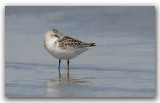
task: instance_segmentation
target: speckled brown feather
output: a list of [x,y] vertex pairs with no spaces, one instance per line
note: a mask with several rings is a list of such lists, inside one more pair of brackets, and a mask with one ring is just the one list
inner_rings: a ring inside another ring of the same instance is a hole
[[86,43],[74,38],[67,36],[63,36],[65,35],[61,36],[59,40],[58,39],[59,45],[60,47],[65,50],[69,50],[73,51],[83,48],[87,48],[92,46],[94,45],[90,45],[94,43],[89,44],[91,43]]

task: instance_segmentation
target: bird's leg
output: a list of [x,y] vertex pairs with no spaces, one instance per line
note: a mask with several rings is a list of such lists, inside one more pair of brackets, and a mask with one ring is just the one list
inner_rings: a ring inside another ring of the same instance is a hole
[[67,75],[69,79],[69,59],[67,62],[68,66],[68,70]]
[[60,67],[61,59],[59,59],[59,69],[58,67],[59,71],[59,78],[61,78]]

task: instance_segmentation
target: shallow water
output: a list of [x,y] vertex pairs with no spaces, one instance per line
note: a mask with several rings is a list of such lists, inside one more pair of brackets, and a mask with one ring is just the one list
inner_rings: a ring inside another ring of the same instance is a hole
[[[5,95],[8,97],[154,97],[155,95],[155,11],[154,7],[6,7],[5,14]],[[61,68],[62,77],[59,80],[58,71],[58,60],[48,54],[43,45],[43,38],[45,33],[51,28],[55,28],[65,34],[87,42],[95,42],[97,46],[75,58],[70,61],[70,78],[67,78],[67,61],[62,61]]]

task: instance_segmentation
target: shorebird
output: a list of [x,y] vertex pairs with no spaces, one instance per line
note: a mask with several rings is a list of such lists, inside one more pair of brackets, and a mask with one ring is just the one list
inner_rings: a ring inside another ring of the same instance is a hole
[[59,73],[59,77],[61,77],[60,69],[61,59],[63,60],[67,60],[68,68],[67,76],[69,77],[69,60],[76,57],[77,56],[82,53],[86,51],[94,46],[96,46],[95,43],[89,43],[83,42],[77,39],[67,36],[61,34],[55,29],[51,29],[53,30],[50,30],[45,34],[44,39],[44,46],[47,51],[54,57],[58,59],[59,59],[59,68],[58,66]]

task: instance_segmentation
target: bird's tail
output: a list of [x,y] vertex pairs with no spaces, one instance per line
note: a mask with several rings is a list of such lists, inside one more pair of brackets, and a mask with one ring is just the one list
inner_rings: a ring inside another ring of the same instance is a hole
[[89,43],[89,47],[96,46],[96,44],[94,43]]

